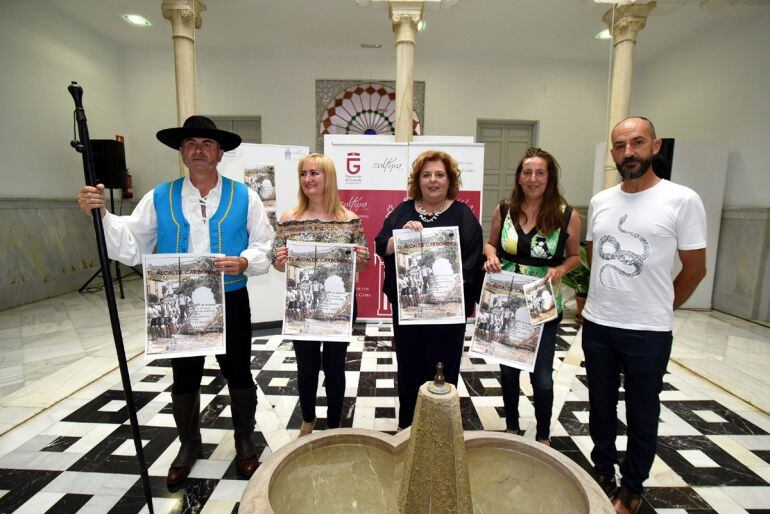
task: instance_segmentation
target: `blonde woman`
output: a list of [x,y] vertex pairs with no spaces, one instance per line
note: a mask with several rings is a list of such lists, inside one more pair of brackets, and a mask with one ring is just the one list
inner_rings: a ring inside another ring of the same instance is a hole
[[[356,272],[365,269],[369,263],[369,254],[360,218],[341,203],[338,192],[335,167],[330,159],[318,153],[313,153],[300,160],[298,167],[298,177],[299,181],[298,204],[283,213],[277,225],[274,246],[273,267],[284,273],[288,254],[287,240],[320,242],[351,243],[356,244]],[[294,346],[298,371],[298,388],[303,421],[300,431],[300,436],[308,435],[313,431],[316,421],[315,411],[319,372],[324,371],[327,400],[327,428],[339,428],[345,388],[345,376],[344,372],[347,343],[294,340]],[[357,312],[354,301],[354,318]]]

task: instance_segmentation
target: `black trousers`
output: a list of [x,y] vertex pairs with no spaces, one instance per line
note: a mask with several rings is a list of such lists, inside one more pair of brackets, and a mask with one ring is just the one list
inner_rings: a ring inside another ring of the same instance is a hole
[[[225,293],[226,347],[226,354],[216,355],[221,372],[231,387],[241,389],[255,386],[251,371],[251,344],[252,338],[249,299],[246,287],[237,290]],[[176,394],[194,393],[200,386],[203,373],[205,357],[201,356],[171,359],[173,375],[173,382],[172,391]]]
[[[544,324],[541,339],[536,358],[533,372],[530,373],[530,379],[533,389],[536,422],[537,426],[536,439],[544,440],[549,438],[553,404],[553,364],[557,331],[563,315],[559,315],[559,317]],[[506,421],[506,429],[519,430],[519,416],[518,409],[520,393],[520,370],[501,364],[501,383]]]
[[584,320],[582,342],[584,352],[589,390],[589,429],[594,445],[591,455],[597,473],[604,475],[614,474],[614,464],[619,460],[615,443],[617,432],[617,404],[619,395],[620,377],[622,372],[625,396],[628,443],[625,457],[620,466],[622,477],[621,484],[633,493],[640,494],[643,489],[642,485],[649,475],[656,449],[660,402],[659,398],[672,344],[672,333],[652,331],[623,329],[600,325]]
[[457,386],[465,333],[466,324],[432,325],[399,325],[398,320],[398,306],[393,304],[393,322],[394,340],[397,359],[397,381],[399,401],[399,428],[408,428],[412,423],[415,407],[420,386],[427,381],[432,380],[436,374],[436,363],[442,362],[445,381]]
[[339,428],[346,383],[345,378],[345,361],[348,342],[329,342],[295,340],[293,341],[297,365],[299,398],[303,421],[310,422],[316,419],[315,409],[319,375],[319,370],[324,369],[324,383],[327,399],[327,428]]

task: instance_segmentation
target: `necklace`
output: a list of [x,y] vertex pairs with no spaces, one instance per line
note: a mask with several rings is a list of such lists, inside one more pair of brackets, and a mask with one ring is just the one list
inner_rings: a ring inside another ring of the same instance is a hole
[[437,210],[430,212],[426,211],[421,200],[418,201],[415,206],[419,217],[422,221],[426,223],[430,223],[436,220],[440,214],[444,212],[447,202],[446,197]]

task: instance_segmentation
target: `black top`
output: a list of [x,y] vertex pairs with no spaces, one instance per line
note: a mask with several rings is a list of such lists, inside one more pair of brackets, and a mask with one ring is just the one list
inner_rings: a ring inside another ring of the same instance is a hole
[[434,220],[427,223],[421,220],[412,200],[407,200],[398,205],[385,220],[382,228],[375,239],[376,253],[384,260],[385,272],[383,290],[391,303],[397,306],[397,297],[395,259],[395,255],[385,255],[388,241],[392,235],[393,230],[400,229],[409,221],[420,221],[425,228],[457,226],[459,230],[463,276],[466,316],[470,316],[475,304],[473,297],[474,281],[483,261],[483,238],[480,223],[466,204],[456,200]]

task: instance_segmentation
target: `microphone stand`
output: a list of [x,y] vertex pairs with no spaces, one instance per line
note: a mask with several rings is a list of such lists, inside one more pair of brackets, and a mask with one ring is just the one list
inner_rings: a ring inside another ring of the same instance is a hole
[[[110,268],[100,209],[94,207],[92,214],[106,298],[123,387],[125,399],[133,435],[135,449],[139,463],[145,498],[150,514],[154,514],[149,478],[144,455],[125,352]],[[74,117],[76,122],[80,140],[71,140],[71,146],[82,155],[86,185],[92,186],[96,185],[92,151],[85,112],[82,104],[83,88],[74,81],[68,87],[68,91],[72,95],[75,105]]]

